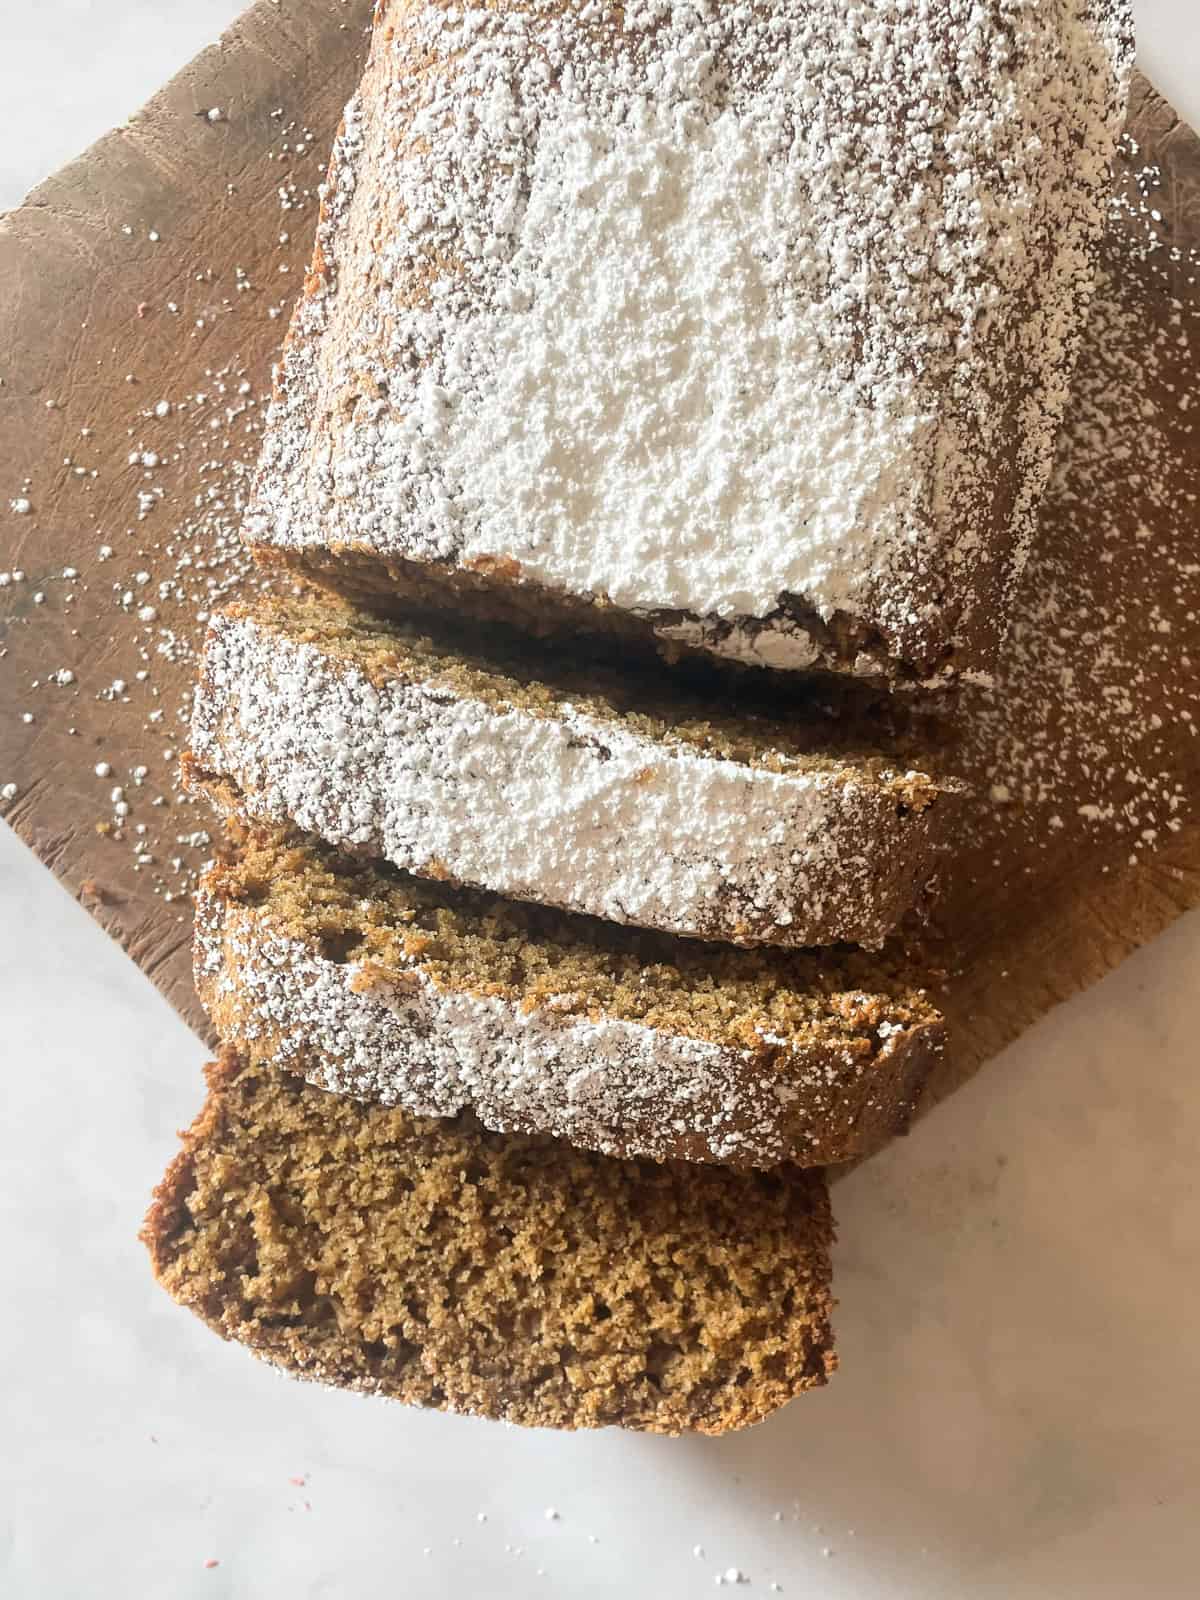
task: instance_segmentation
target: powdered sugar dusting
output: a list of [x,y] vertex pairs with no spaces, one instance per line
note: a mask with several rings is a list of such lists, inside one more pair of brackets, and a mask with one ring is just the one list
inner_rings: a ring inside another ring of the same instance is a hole
[[[234,592],[254,593],[272,581],[255,569],[241,536],[246,490],[259,449],[268,331],[288,309],[308,248],[307,213],[315,212],[316,151],[301,165],[314,134],[277,111],[279,146],[266,154],[279,191],[236,201],[259,232],[256,239],[235,228],[215,261],[188,255],[190,233],[133,211],[107,234],[116,259],[88,258],[87,289],[107,285],[99,300],[61,308],[65,322],[86,311],[73,367],[43,372],[37,362],[11,365],[2,380],[8,397],[36,417],[36,428],[12,427],[13,460],[29,451],[38,468],[7,483],[0,511],[0,677],[10,717],[1,727],[0,781],[14,770],[22,782],[0,790],[5,813],[30,839],[59,835],[46,787],[69,794],[70,849],[52,859],[95,916],[137,948],[142,964],[166,973],[176,961],[197,870],[211,852],[212,838],[179,783],[178,762],[192,702],[181,671],[196,659],[211,609]],[[145,274],[145,244],[171,256],[170,278]],[[176,1000],[185,999],[187,972],[175,965],[171,984]],[[231,216],[238,185],[218,186]],[[295,232],[277,233],[279,207],[286,210]],[[120,217],[133,198],[109,196]],[[140,295],[121,323],[133,284]]]
[[932,875],[947,827],[930,786],[930,806],[914,805],[908,785],[916,774],[837,759],[808,764],[778,753],[774,771],[716,757],[696,746],[667,742],[562,700],[552,708],[490,703],[455,691],[433,665],[424,662],[425,679],[374,681],[355,666],[262,621],[236,615],[215,618],[205,652],[193,723],[192,751],[202,772],[235,780],[244,812],[259,821],[292,822],[332,843],[388,859],[403,868],[622,922],[743,943],[827,944],[846,941],[878,946],[914,904]]
[[1191,392],[1177,377],[1194,371],[1200,339],[1200,259],[1173,247],[1160,210],[1162,173],[1139,162],[1137,147],[1127,141],[1128,189],[1115,206],[1089,333],[1047,503],[1046,531],[1030,563],[1009,657],[994,689],[968,697],[963,707],[964,757],[980,791],[979,866],[1002,878],[1015,853],[1068,861],[1077,847],[1134,860],[1162,845],[1196,816],[1196,775],[1200,767],[1200,567],[1195,534],[1200,482]]
[[559,1016],[547,1005],[528,1006],[431,982],[419,969],[388,975],[371,967],[332,962],[314,947],[278,932],[265,914],[228,904],[202,886],[197,902],[197,987],[229,1042],[254,1054],[256,1048],[324,1088],[428,1115],[451,1116],[469,1105],[484,1124],[499,1131],[546,1131],[605,1154],[675,1157],[771,1167],[785,1158],[809,1165],[849,1159],[905,1124],[942,1041],[936,1023],[900,1029],[884,1038],[873,1055],[831,1041],[764,1041],[762,1050],[740,1049],[606,1015]]
[[[539,4],[522,13],[413,9],[384,34],[336,154],[320,251],[327,286],[301,306],[264,456],[255,538],[296,550],[349,540],[384,557],[479,569],[510,562],[547,591],[613,602],[709,647],[782,665],[879,666],[880,652],[936,667],[954,641],[968,666],[1022,557],[1063,405],[1130,58],[1124,4],[878,0],[834,6],[794,3],[770,10],[661,4],[625,8],[622,28]],[[858,623],[848,660],[808,620]]]

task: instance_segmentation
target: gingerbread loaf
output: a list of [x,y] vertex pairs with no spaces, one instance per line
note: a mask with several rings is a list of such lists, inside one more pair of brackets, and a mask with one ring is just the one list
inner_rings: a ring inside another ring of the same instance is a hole
[[904,682],[986,673],[994,660],[1050,463],[1088,298],[1133,49],[1128,0],[800,0],[754,5],[601,7],[553,0],[461,10],[428,0],[383,0],[365,75],[335,147],[312,272],[294,316],[268,427],[248,537],[257,553],[383,610],[418,600],[544,630],[602,628],[772,667],[837,670]]
[[195,702],[187,779],[220,801],[235,801],[244,821],[296,825],[343,849],[383,859],[412,872],[620,922],[735,943],[880,945],[925,894],[962,812],[958,787],[929,776],[929,753],[858,718],[832,715],[814,699],[768,718],[739,701],[690,692],[675,674],[639,675],[561,653],[519,651],[503,636],[426,635],[416,628],[384,624],[323,598],[265,599],[218,614],[210,624]]

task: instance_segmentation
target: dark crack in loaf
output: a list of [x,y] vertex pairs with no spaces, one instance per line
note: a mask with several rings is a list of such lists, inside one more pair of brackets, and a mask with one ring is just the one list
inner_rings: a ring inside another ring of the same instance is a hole
[[228,861],[206,874],[197,897],[196,984],[220,1037],[260,1062],[275,1062],[330,1090],[428,1115],[451,1116],[468,1107],[491,1129],[549,1133],[606,1153],[768,1167],[785,1160],[812,1167],[864,1156],[904,1129],[944,1041],[941,1017],[926,993],[927,975],[892,952],[747,950],[663,936],[427,882],[389,868],[346,858],[305,835],[250,829]]
[[509,638],[438,636],[376,622],[324,597],[242,605],[214,618],[204,651],[193,719],[189,783],[212,790],[211,778],[231,780],[248,821],[297,824],[330,843],[425,875],[626,923],[739,944],[882,944],[925,893],[961,813],[959,788],[929,776],[932,752],[891,740],[866,720],[834,716],[814,698],[787,719],[756,716],[742,703],[708,699],[660,670],[655,677],[579,662],[579,653],[517,652]]
[[835,1363],[829,1319],[832,1218],[820,1173],[738,1174],[717,1168],[609,1160],[544,1139],[489,1135],[470,1116],[435,1122],[325,1094],[274,1068],[244,1066],[231,1053],[210,1074],[210,1097],[157,1191],[143,1234],[159,1280],[170,1295],[221,1335],[296,1376],[421,1405],[535,1426],[578,1428],[614,1425],[660,1433],[719,1433],[758,1421],[805,1389],[824,1384]]
[[381,608],[415,597],[543,628],[609,627],[758,664],[928,680],[993,663],[1051,459],[1088,296],[1132,53],[1128,0],[781,0],[773,5],[584,5],[581,0],[508,0],[476,10],[395,1],[381,5],[369,65],[335,148],[312,274],[296,311],[265,443],[250,537],[261,559],[281,562]]

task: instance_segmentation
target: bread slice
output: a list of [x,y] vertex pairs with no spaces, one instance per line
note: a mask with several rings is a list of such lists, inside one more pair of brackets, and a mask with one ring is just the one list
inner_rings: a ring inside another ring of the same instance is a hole
[[719,1433],[756,1422],[804,1390],[823,1385],[836,1364],[829,1318],[833,1219],[820,1173],[738,1174],[718,1168],[608,1160],[548,1140],[488,1134],[469,1116],[433,1122],[323,1093],[270,1066],[247,1066],[229,1053],[209,1074],[210,1096],[155,1194],[142,1235],[165,1291],[221,1335],[296,1376],[423,1406],[554,1428],[625,1427],[659,1433]]
[[925,0],[780,0],[768,5],[596,7],[581,0],[501,0],[485,9],[384,0],[365,76],[336,145],[311,278],[293,319],[248,533],[257,551],[378,607],[417,597],[543,629],[614,628],[759,664],[933,679],[993,662],[1050,463],[1088,296],[1133,52],[1128,0]]
[[922,754],[903,744],[869,746],[870,728],[799,705],[788,720],[757,717],[742,704],[711,701],[686,689],[558,655],[518,655],[505,639],[430,638],[413,629],[381,624],[333,602],[300,598],[235,607],[213,619],[202,659],[186,773],[194,787],[230,779],[248,821],[297,824],[327,841],[422,874],[617,921],[743,944],[825,945],[844,941],[879,947],[924,893],[961,813],[959,789],[912,765]]
[[306,835],[252,829],[228,861],[208,871],[196,897],[196,986],[220,1037],[258,1062],[275,1062],[330,1090],[428,1115],[451,1116],[468,1107],[491,1129],[552,1134],[606,1153],[766,1167],[787,1160],[814,1167],[866,1155],[905,1128],[944,1040],[942,1018],[923,987],[929,977],[893,953],[748,951],[655,935],[425,882],[388,868],[344,858]]

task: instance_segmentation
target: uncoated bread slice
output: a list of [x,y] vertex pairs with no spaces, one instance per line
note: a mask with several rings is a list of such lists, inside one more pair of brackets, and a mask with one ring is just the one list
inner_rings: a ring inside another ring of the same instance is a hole
[[925,988],[931,975],[894,952],[744,950],[657,935],[433,884],[337,854],[309,837],[284,830],[251,830],[199,886],[196,916],[196,987],[220,1037],[256,1061],[278,1064],[330,1090],[426,1115],[452,1116],[469,1107],[489,1129],[548,1133],[605,1153],[768,1167],[786,1160],[813,1167],[865,1156],[905,1128],[944,1043],[943,1020]]
[[325,1094],[271,1067],[249,1067],[229,1052],[209,1074],[209,1098],[156,1192],[142,1235],[163,1288],[218,1333],[298,1377],[429,1407],[560,1429],[618,1426],[658,1433],[720,1433],[756,1422],[800,1392],[824,1384],[836,1363],[829,1320],[832,1220],[820,1173],[737,1174],[716,1168],[613,1161],[541,1139],[489,1135],[469,1116],[439,1123]]
[[336,146],[308,290],[297,307],[267,433],[249,533],[257,552],[381,607],[414,595],[541,628],[614,628],[751,662],[929,680],[993,663],[1051,459],[1088,298],[1133,51],[1128,0],[780,0],[768,5],[597,5],[549,0],[472,9],[396,0],[381,5],[370,60]]
[[546,651],[517,654],[508,640],[427,634],[378,622],[327,599],[267,599],[216,615],[206,639],[194,709],[187,781],[220,799],[233,797],[247,821],[297,824],[333,844],[426,875],[617,921],[710,939],[805,946],[852,942],[877,948],[926,893],[963,813],[958,786],[921,769],[936,752],[886,739],[870,725],[797,703],[770,718],[749,714],[744,702],[707,698],[660,672],[649,680]]

